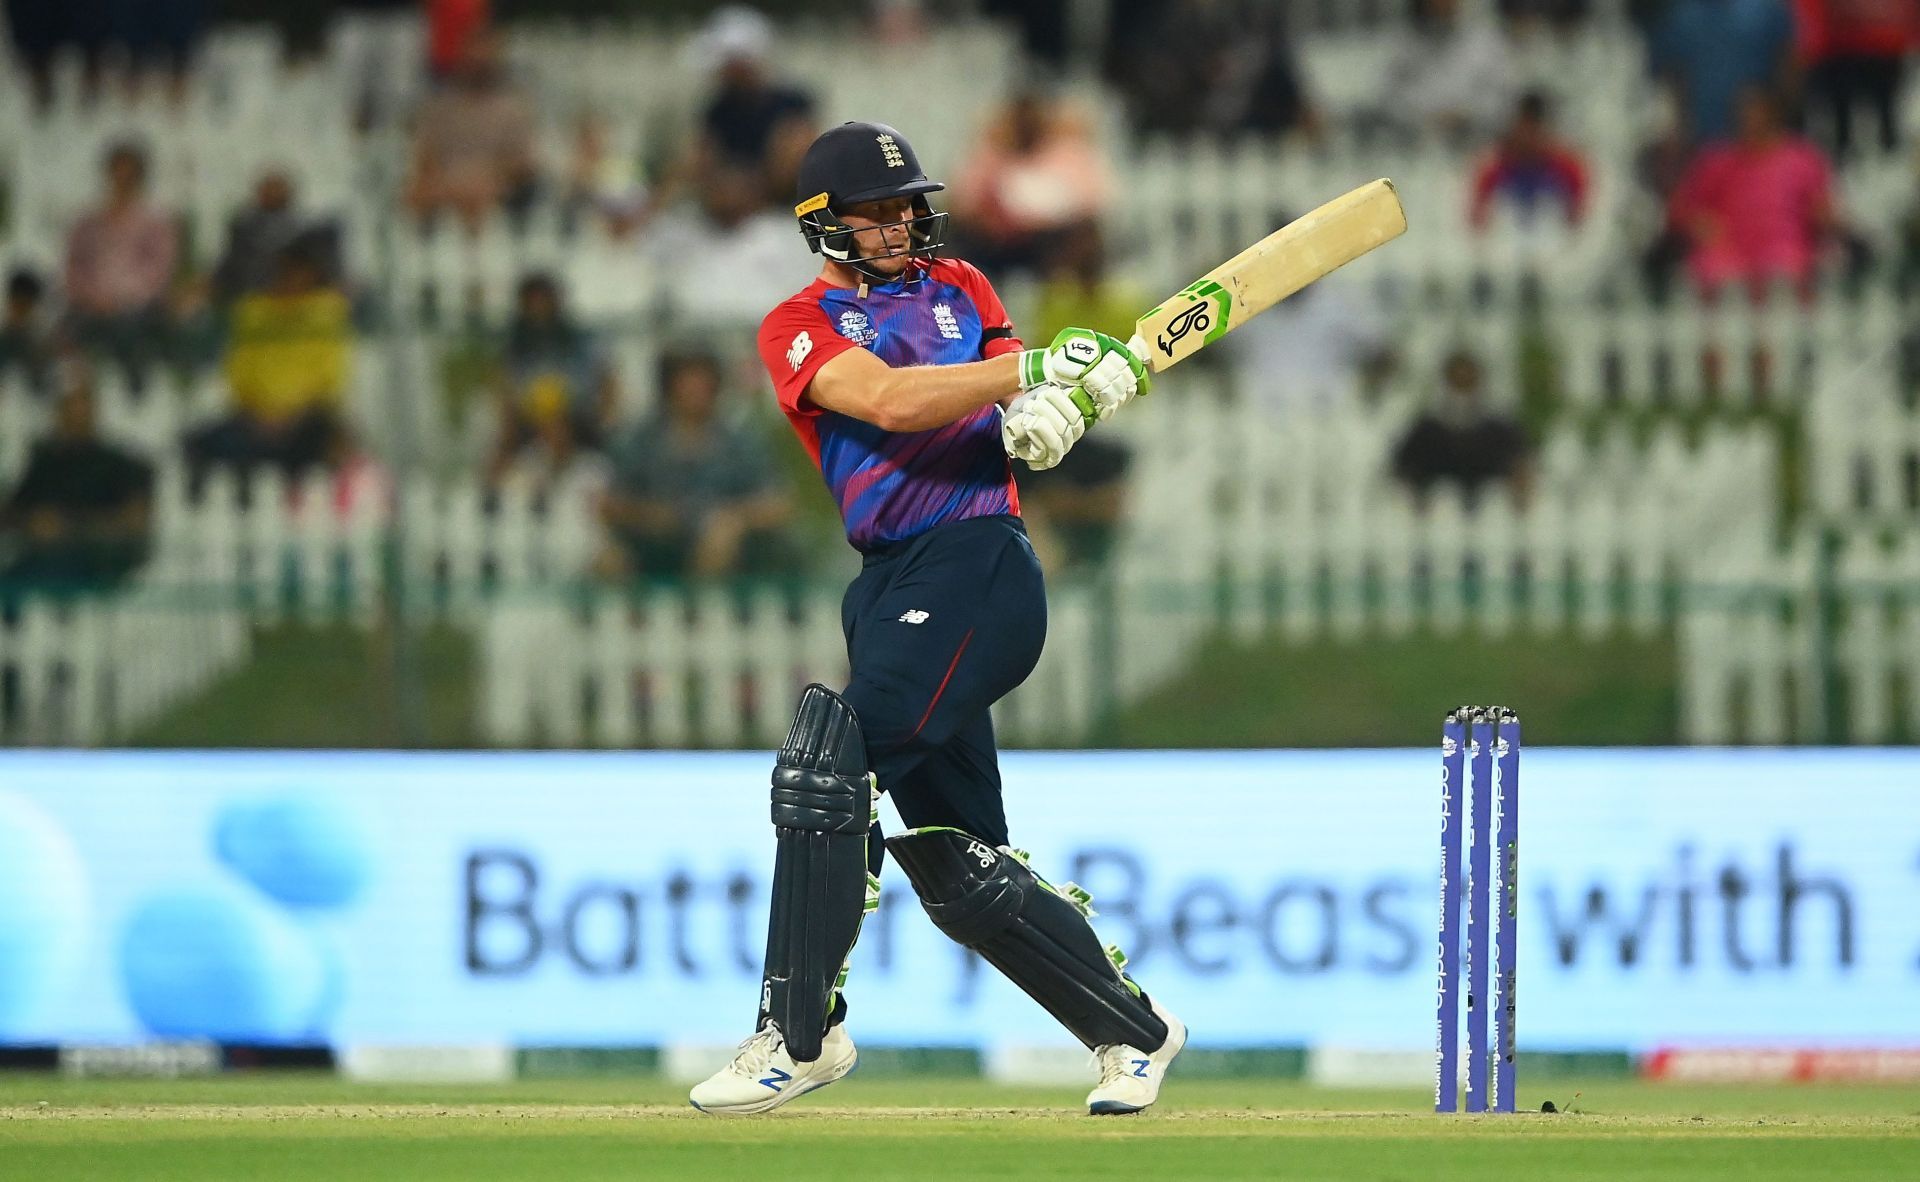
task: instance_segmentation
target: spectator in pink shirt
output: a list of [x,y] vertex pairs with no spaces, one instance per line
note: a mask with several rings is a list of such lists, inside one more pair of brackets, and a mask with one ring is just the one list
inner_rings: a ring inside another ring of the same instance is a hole
[[986,129],[961,171],[953,199],[954,219],[973,239],[968,255],[994,274],[1012,270],[1038,271],[1054,241],[1064,233],[1103,214],[1110,198],[1112,183],[1105,161],[1083,117],[1065,105],[1032,91],[1016,95],[997,119]]
[[69,331],[80,346],[107,353],[127,369],[131,382],[140,383],[146,367],[163,348],[167,332],[166,301],[178,257],[178,227],[175,220],[146,201],[147,159],[144,150],[127,142],[112,147],[105,160],[106,198],[100,207],[82,216],[69,233],[64,278]]
[[457,215],[469,231],[477,233],[495,208],[504,209],[514,221],[523,220],[539,192],[535,117],[527,94],[507,77],[501,44],[493,33],[477,32],[467,40],[457,69],[421,109],[415,126],[412,169],[404,195],[406,202],[423,223],[446,211]]
[[1713,294],[1730,283],[1744,283],[1758,300],[1774,282],[1786,281],[1804,289],[1811,281],[1822,245],[1836,229],[1828,162],[1810,141],[1783,131],[1775,100],[1764,91],[1747,90],[1737,104],[1737,138],[1702,149],[1672,195],[1671,223],[1688,240],[1688,265],[1702,293]]

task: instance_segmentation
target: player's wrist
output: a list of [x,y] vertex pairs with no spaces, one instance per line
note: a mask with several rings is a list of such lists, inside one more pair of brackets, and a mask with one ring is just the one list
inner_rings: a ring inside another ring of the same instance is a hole
[[1019,355],[1019,387],[1022,392],[1031,390],[1047,381],[1046,368],[1046,349],[1024,349]]

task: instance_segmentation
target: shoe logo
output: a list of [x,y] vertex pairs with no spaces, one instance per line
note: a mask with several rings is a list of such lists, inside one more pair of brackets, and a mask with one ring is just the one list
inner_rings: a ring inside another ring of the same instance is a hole
[[1148,1078],[1147,1073],[1151,1060],[1145,1058],[1132,1060],[1135,1065],[1135,1070],[1132,1072],[1133,1076],[1140,1078]]
[[915,625],[922,624],[930,618],[930,612],[918,609],[913,609],[905,612],[898,617],[898,621]]
[[783,1090],[780,1085],[791,1080],[792,1075],[778,1068],[771,1068],[771,1075],[758,1081],[763,1086],[767,1087],[776,1092]]

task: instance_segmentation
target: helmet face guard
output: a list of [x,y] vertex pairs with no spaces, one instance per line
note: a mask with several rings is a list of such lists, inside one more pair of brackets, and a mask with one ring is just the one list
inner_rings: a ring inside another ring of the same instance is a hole
[[908,240],[905,249],[872,255],[857,254],[856,228],[846,224],[833,210],[828,194],[821,193],[797,205],[795,209],[801,232],[813,252],[846,266],[874,282],[917,281],[917,269],[910,267],[901,274],[889,275],[873,267],[872,263],[883,258],[904,257],[915,260],[931,260],[944,247],[949,216],[946,211],[933,211],[924,192],[911,193],[912,215],[898,222],[878,224],[861,230],[883,231],[896,226],[906,227]]

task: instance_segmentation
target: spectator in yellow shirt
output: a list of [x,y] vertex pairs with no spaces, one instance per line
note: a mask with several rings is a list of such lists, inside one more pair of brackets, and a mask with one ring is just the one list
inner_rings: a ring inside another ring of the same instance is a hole
[[197,478],[213,465],[229,465],[244,469],[271,463],[292,479],[315,466],[335,463],[344,444],[343,402],[351,358],[352,332],[348,299],[339,289],[325,284],[321,266],[306,248],[296,245],[282,251],[271,287],[241,299],[233,307],[225,368],[233,405],[231,415],[190,433],[185,447]]

